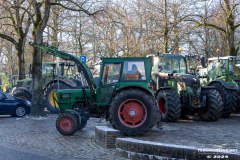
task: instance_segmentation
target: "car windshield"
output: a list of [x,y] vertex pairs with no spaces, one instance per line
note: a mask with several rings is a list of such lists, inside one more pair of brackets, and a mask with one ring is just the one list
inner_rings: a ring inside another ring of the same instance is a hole
[[163,57],[161,60],[161,72],[166,72],[171,73],[175,72],[176,73],[186,73],[186,63],[184,59],[184,58]]

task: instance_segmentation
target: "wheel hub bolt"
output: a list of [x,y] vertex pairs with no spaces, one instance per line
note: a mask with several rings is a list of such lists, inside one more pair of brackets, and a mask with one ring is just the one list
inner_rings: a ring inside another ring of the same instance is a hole
[[129,111],[129,115],[132,117],[135,117],[137,113],[136,110],[133,109]]

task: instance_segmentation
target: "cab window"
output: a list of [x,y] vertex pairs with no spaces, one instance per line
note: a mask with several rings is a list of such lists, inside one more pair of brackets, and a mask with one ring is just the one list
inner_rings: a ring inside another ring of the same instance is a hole
[[184,59],[182,57],[180,60],[180,73],[186,73],[187,72],[186,69],[186,63]]
[[104,65],[103,75],[102,80],[102,84],[105,85],[109,84],[116,83],[119,81],[120,72],[121,68],[121,64],[119,63],[108,63]]
[[146,80],[145,67],[144,61],[125,61],[124,63],[123,76],[123,80]]

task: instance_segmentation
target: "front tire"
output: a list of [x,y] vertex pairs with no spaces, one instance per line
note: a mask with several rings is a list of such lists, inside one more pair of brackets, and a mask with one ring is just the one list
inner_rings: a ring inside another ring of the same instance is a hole
[[60,114],[56,121],[56,127],[57,131],[63,135],[68,136],[70,136],[74,134],[78,129],[78,121],[76,116],[72,114],[68,113],[62,113],[64,114]]
[[24,117],[27,113],[26,107],[21,105],[20,105],[15,108],[13,116],[16,117]]
[[160,112],[162,116],[162,121],[169,122],[174,122],[178,120],[181,115],[181,105],[179,96],[177,92],[178,91],[172,90],[174,89],[170,89],[168,90],[162,90],[158,92],[157,97],[157,101],[159,106]]
[[206,121],[215,121],[221,118],[223,107],[223,103],[222,98],[219,92],[215,89],[209,89],[205,91],[206,95],[206,105],[205,109],[204,109],[199,112],[199,116],[201,120]]
[[159,112],[156,105],[155,100],[152,96],[145,92],[141,90],[137,89],[130,89],[128,90],[124,90],[117,94],[113,99],[110,106],[110,121],[113,127],[121,132],[126,135],[130,135],[133,136],[137,135],[141,135],[150,129],[156,124],[158,113]]

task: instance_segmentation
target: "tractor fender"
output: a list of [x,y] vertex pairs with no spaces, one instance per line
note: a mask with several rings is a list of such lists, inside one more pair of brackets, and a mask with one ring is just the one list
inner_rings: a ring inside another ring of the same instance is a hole
[[51,81],[50,81],[44,86],[43,90],[47,90],[46,89],[50,84],[57,83],[59,82],[64,84],[73,88],[76,88],[77,87],[76,83],[72,80],[68,79],[61,79],[57,80],[59,79],[55,79]]
[[169,90],[174,88],[171,86],[164,86],[166,87],[161,87],[156,91],[154,96],[156,97],[160,91],[165,90]]
[[113,97],[118,93],[123,90],[132,89],[138,89],[142,90],[151,95],[154,96],[154,95],[153,91],[149,88],[143,87],[144,86],[134,85],[130,85],[128,86],[124,86],[120,88],[117,88],[115,92]]
[[31,93],[27,88],[23,87],[14,87],[12,90],[11,94],[14,95],[17,90],[25,90],[23,91],[30,93],[28,94],[33,95]]
[[231,82],[230,83],[225,81],[221,79],[217,79],[213,81],[208,84],[208,86],[209,86],[214,83],[220,83],[224,88],[232,90],[239,90],[239,87],[236,82],[233,81]]

